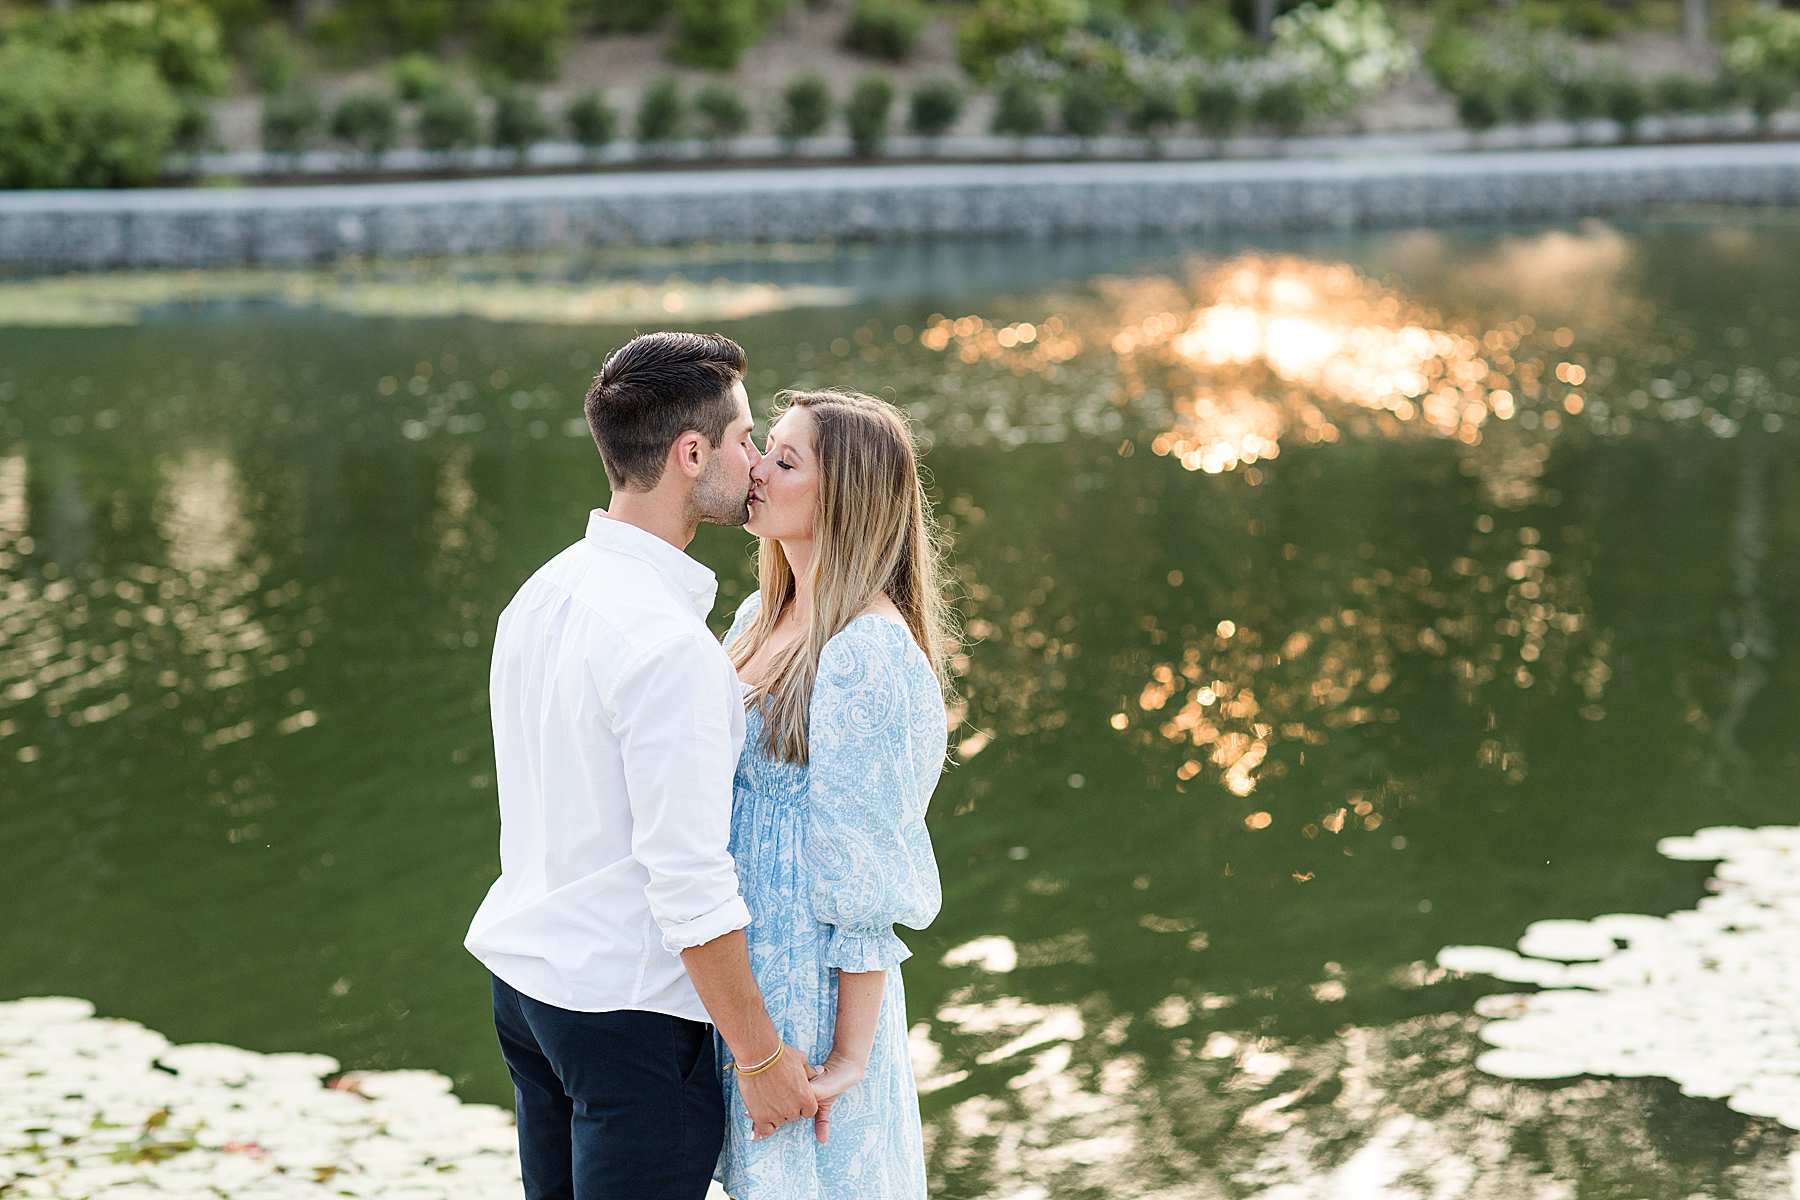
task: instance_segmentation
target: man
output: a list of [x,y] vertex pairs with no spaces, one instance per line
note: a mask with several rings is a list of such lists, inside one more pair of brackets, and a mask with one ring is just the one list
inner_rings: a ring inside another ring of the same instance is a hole
[[585,537],[547,563],[521,588],[498,621],[490,687],[501,817],[501,873],[472,922],[465,946],[492,971],[496,1027],[515,1086],[524,1187],[527,1200],[701,1200],[720,1152],[725,1120],[709,1019],[735,1058],[751,1120],[775,1124],[817,1112],[804,1056],[778,1038],[749,967],[744,928],[749,922],[728,848],[733,773],[745,732],[737,675],[704,620],[716,597],[714,574],[683,553],[701,521],[742,526],[755,462],[741,347],[713,334],[659,333],[638,337],[609,357],[586,400],[586,413],[613,491],[610,509],[591,513]]

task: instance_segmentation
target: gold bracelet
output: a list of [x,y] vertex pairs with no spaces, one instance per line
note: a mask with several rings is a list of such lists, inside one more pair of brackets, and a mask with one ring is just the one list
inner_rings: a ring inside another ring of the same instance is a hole
[[770,1068],[780,1059],[785,1048],[784,1043],[768,1058],[754,1067],[746,1069],[734,1061],[732,1065],[733,1069],[740,1077],[758,1074]]

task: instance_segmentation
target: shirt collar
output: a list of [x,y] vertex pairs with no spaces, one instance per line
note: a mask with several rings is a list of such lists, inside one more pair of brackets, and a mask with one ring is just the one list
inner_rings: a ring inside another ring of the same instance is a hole
[[610,518],[603,509],[594,509],[590,514],[586,535],[588,541],[599,548],[620,553],[647,563],[688,596],[703,621],[710,613],[716,600],[717,580],[713,572],[665,540],[636,526]]

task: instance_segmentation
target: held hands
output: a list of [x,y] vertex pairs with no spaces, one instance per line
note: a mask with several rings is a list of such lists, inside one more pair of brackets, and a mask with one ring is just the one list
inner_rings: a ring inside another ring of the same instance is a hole
[[862,1079],[865,1071],[865,1063],[834,1049],[823,1065],[808,1068],[812,1073],[811,1086],[817,1101],[817,1110],[814,1118],[816,1139],[822,1145],[828,1142],[830,1123],[830,1112],[837,1099]]
[[783,1123],[802,1117],[816,1117],[819,1106],[809,1079],[811,1069],[804,1054],[791,1046],[785,1046],[778,1060],[768,1068],[738,1078],[739,1089],[752,1124],[752,1141],[769,1136]]

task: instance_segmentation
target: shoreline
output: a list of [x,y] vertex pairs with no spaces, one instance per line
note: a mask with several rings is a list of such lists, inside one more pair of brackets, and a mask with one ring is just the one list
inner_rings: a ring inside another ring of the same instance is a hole
[[1800,143],[1724,143],[1436,154],[1239,160],[896,165],[522,176],[434,181],[218,189],[198,188],[0,193],[0,266],[16,273],[322,262],[364,255],[402,257],[567,250],[585,246],[1086,236],[1099,234],[1277,232],[1585,217],[1671,204],[1755,206],[1800,205]]

